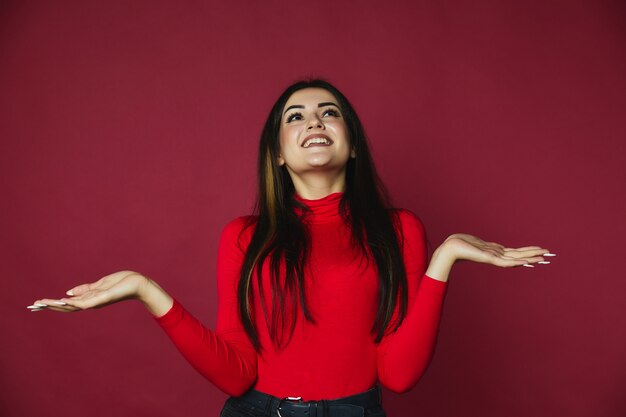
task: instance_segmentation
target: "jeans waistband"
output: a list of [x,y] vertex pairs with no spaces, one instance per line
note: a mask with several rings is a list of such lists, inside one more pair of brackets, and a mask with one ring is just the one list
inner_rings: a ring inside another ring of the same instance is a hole
[[271,415],[275,415],[281,417],[361,417],[365,415],[365,410],[376,407],[381,405],[381,401],[382,395],[379,387],[375,386],[370,390],[350,396],[331,400],[309,401],[303,401],[298,398],[289,397],[281,399],[255,390],[251,390],[236,399],[243,401],[256,408],[268,411]]

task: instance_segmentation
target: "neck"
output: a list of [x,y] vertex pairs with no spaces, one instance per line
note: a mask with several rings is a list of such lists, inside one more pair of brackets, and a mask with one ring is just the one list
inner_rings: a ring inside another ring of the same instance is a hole
[[290,173],[291,178],[296,192],[299,196],[305,199],[312,200],[323,198],[333,193],[345,191],[345,169],[337,173],[314,172],[306,174],[297,175]]

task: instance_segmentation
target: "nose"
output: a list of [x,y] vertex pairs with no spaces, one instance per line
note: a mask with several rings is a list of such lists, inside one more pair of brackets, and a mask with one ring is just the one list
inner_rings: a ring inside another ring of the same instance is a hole
[[323,129],[325,127],[324,126],[321,120],[316,116],[312,117],[308,124],[307,129],[308,130],[310,130],[315,127]]

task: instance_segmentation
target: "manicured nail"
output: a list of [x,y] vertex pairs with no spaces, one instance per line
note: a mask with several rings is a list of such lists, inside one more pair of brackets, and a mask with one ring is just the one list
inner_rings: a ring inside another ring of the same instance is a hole
[[69,296],[74,296],[74,294],[72,290],[69,290],[65,293]]
[[550,262],[548,261],[539,261],[538,264],[550,264]]
[[541,255],[544,256],[551,257],[556,256],[556,254],[548,253]]
[[38,308],[36,309],[32,309],[29,311],[34,312],[43,310],[43,308]]
[[41,303],[36,303],[32,305],[43,307],[47,307],[47,304]]
[[52,303],[59,305],[67,305],[67,303],[59,301],[55,301]]
[[521,266],[527,267],[534,268],[534,266],[530,264],[524,264]]
[[32,306],[28,306],[25,308],[32,309],[42,309],[43,307],[44,306],[36,305],[30,305]]

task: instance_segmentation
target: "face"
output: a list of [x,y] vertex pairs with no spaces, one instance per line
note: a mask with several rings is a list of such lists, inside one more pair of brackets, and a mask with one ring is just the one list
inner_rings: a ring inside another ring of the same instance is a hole
[[294,92],[284,106],[279,134],[280,148],[279,165],[285,165],[292,176],[312,171],[335,170],[343,170],[349,158],[355,156],[349,142],[347,127],[337,100],[329,91],[321,88],[307,88]]

